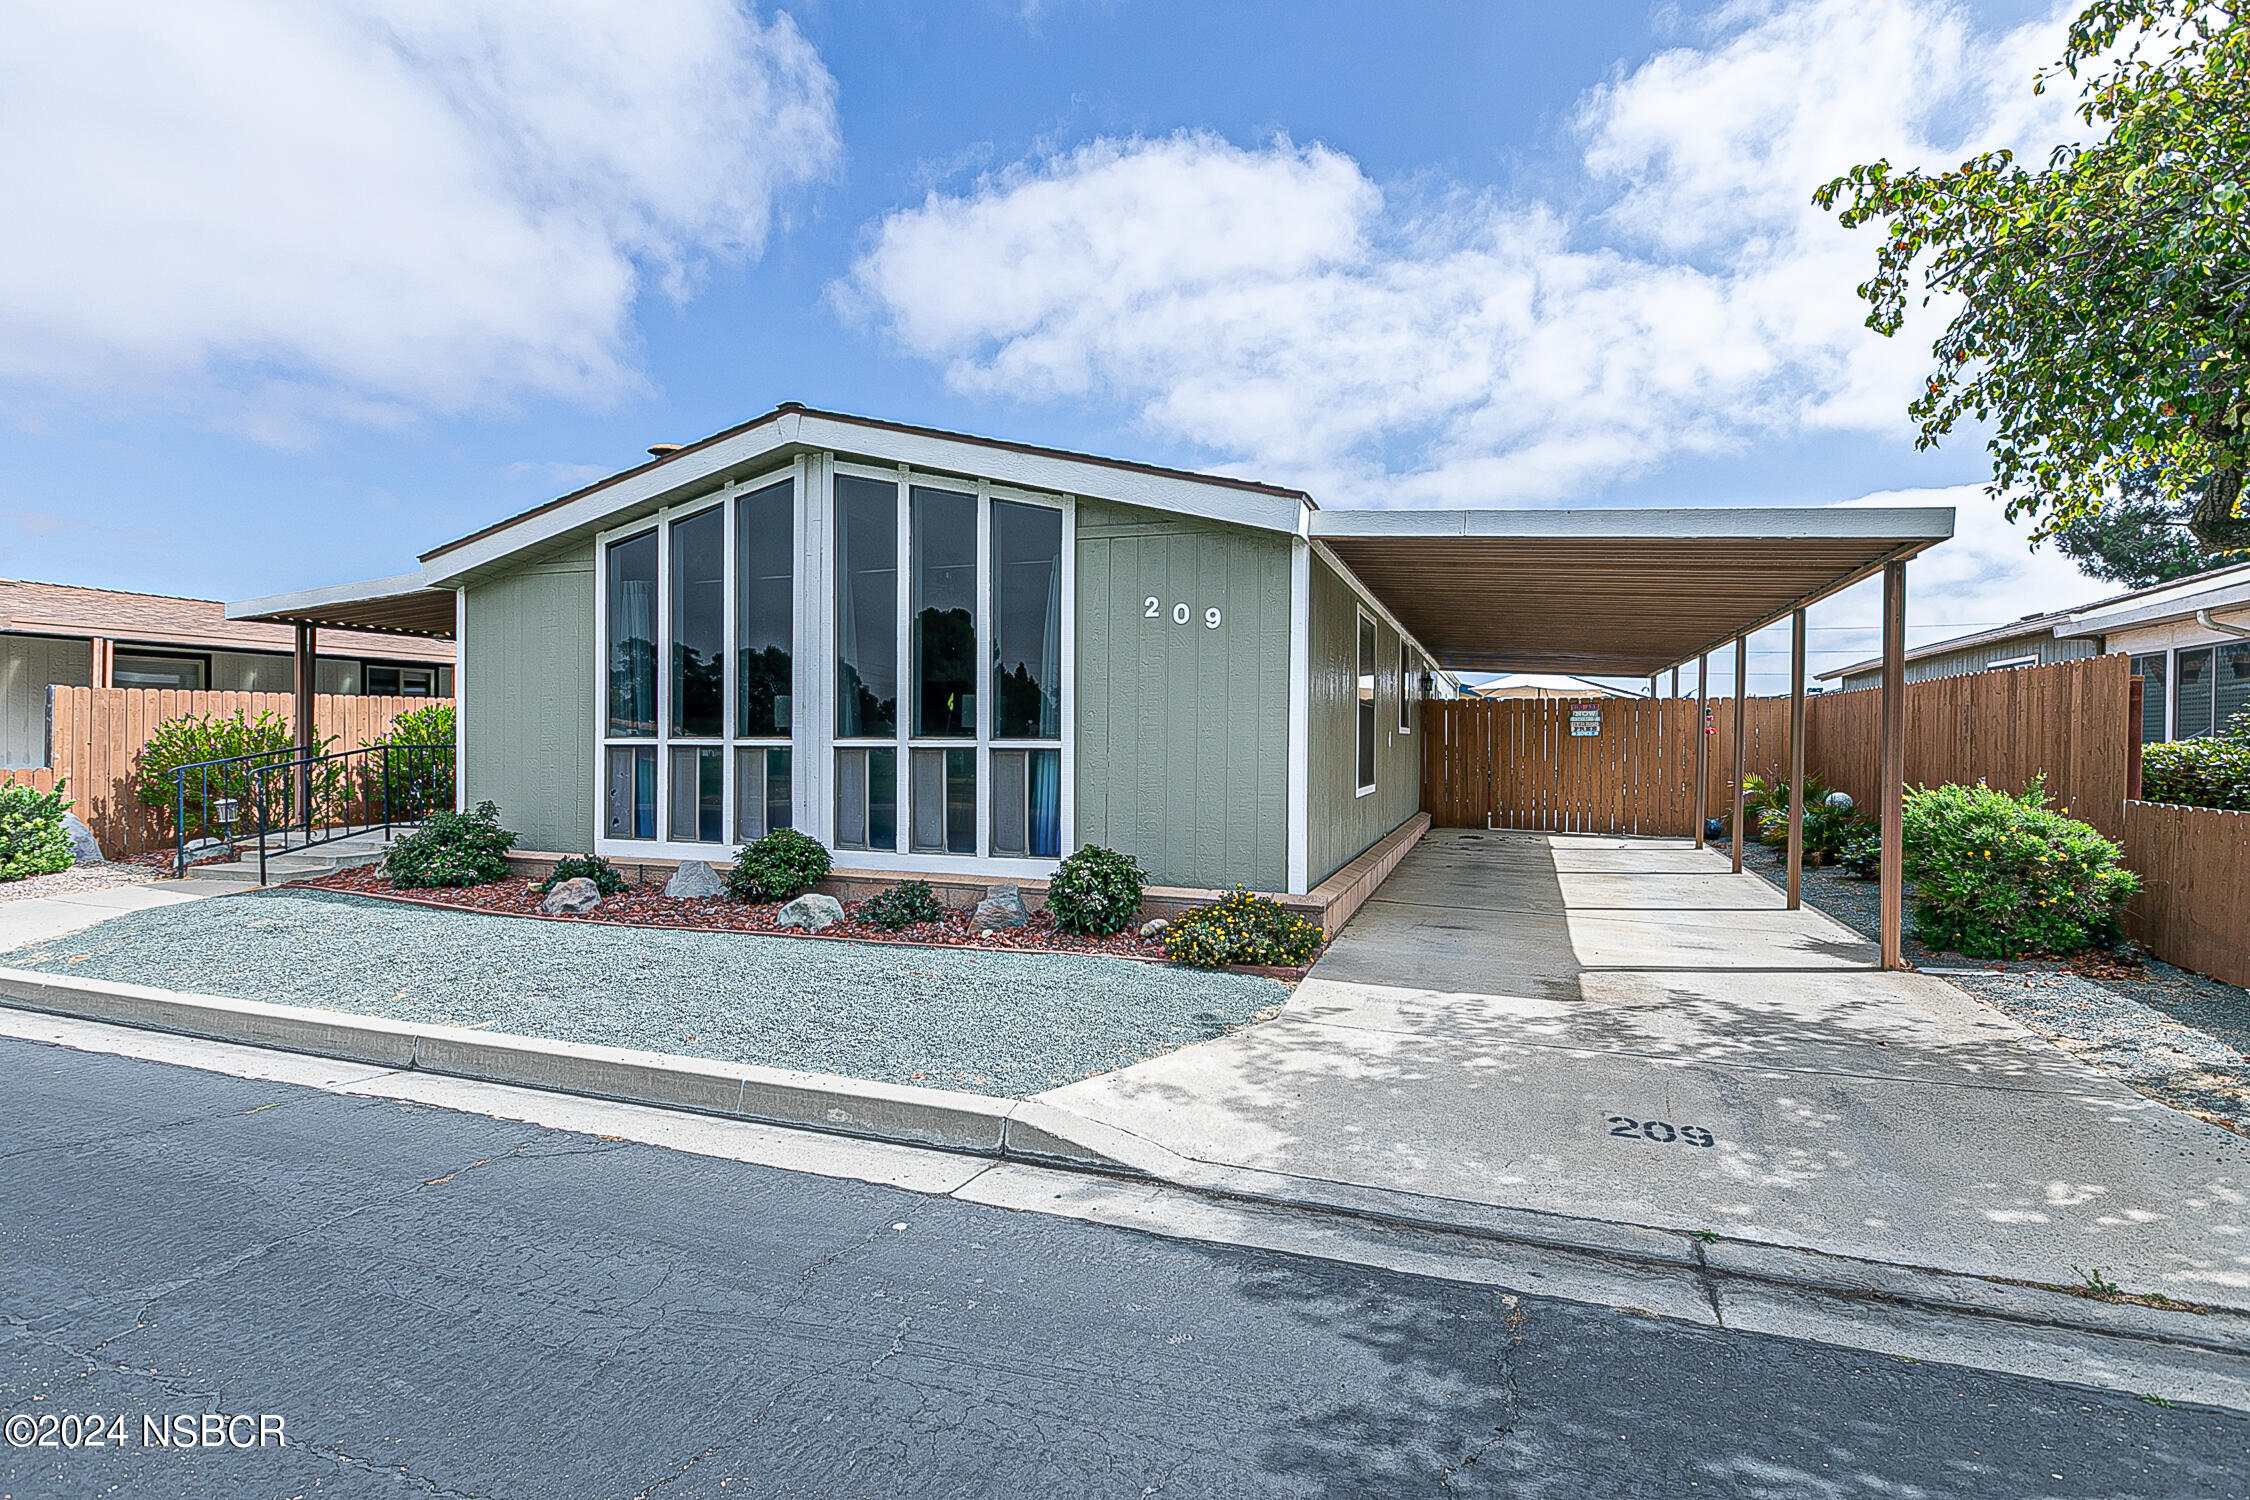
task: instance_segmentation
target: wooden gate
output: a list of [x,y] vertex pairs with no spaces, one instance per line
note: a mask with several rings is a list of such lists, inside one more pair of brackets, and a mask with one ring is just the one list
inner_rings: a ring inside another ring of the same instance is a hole
[[[1436,826],[1512,828],[1543,831],[1675,836],[1693,835],[1695,739],[1701,731],[1694,699],[1462,700],[1424,703],[1424,804]],[[1746,707],[1746,759],[1750,769],[1770,776],[1786,757],[1786,700],[1751,698]],[[1731,805],[1733,700],[1709,701],[1708,812],[1723,817]]]

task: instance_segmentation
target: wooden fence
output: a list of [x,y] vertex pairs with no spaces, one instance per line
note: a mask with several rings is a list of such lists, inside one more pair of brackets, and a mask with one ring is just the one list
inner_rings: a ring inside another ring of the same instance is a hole
[[2123,843],[2126,865],[2140,875],[2144,886],[2127,909],[2127,933],[2169,963],[2237,985],[2250,985],[2250,925],[2245,922],[2246,900],[2250,900],[2250,813],[2134,801],[2123,803]]
[[[1462,700],[1424,704],[1424,805],[1438,826],[1492,826],[1543,830],[1681,836],[1693,833],[1694,744],[1698,729],[1694,699]],[[1906,711],[1906,784],[1987,783],[2018,792],[2044,772],[2050,796],[2112,837],[2120,837],[2131,755],[2138,740],[2127,657],[2114,655],[1908,684]],[[1878,789],[1880,692],[1815,695],[1807,700],[1806,767],[1874,813]],[[1787,773],[1789,700],[1755,696],[1745,703],[1745,769],[1771,780]],[[1729,697],[1709,702],[1708,814],[1724,818],[1731,810],[1734,704]],[[1599,733],[1572,735],[1572,715],[1598,714]]]
[[[48,790],[61,780],[78,816],[86,823],[109,858],[117,858],[162,847],[171,840],[170,813],[140,803],[135,761],[157,724],[183,715],[271,713],[294,725],[294,695],[271,693],[56,687],[51,689],[51,766],[32,770],[0,770],[0,778]],[[336,737],[335,750],[356,749],[382,736],[400,714],[451,700],[423,698],[319,695],[314,699],[314,721],[318,733]]]

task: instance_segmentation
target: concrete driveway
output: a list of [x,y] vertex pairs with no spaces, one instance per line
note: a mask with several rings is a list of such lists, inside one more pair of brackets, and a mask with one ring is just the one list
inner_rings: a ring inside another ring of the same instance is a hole
[[1039,1097],[1202,1162],[1457,1202],[1799,1247],[1899,1264],[2065,1285],[2096,1268],[2129,1290],[2250,1308],[2250,1142],[2142,1097],[1932,976],[1875,971],[1873,946],[1819,912],[1788,912],[1770,885],[1685,842],[1442,829],[1427,836],[1333,945],[1276,1020]]

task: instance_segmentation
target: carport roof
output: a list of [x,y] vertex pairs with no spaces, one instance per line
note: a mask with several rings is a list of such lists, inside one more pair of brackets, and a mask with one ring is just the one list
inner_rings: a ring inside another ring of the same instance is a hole
[[418,573],[349,584],[329,586],[229,603],[225,612],[228,619],[450,639],[455,635],[457,598],[453,590],[425,586],[423,574]]
[[1320,510],[1309,515],[1310,535],[1348,569],[1445,668],[1458,671],[1545,671],[1644,676],[1711,651],[1952,535],[1952,507],[1794,507],[1567,510]]

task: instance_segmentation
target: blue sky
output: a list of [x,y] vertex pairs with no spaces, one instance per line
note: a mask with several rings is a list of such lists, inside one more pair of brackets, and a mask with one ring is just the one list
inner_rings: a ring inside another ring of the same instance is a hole
[[[1192,3],[1146,0],[791,5],[216,0],[192,9],[94,3],[13,21],[0,40],[0,193],[40,209],[0,261],[0,575],[228,598],[408,570],[428,546],[787,400],[1302,484],[1338,504],[1830,504],[1897,492],[1963,507],[1962,539],[1921,566],[1910,613],[1918,640],[2108,591],[2024,542],[1975,488],[1985,471],[1974,437],[1918,455],[1902,415],[1928,335],[1887,345],[1856,326],[1868,247],[1804,206],[1821,177],[1877,153],[1942,163],[1983,144],[2045,145],[2067,126],[2027,85],[2053,47],[2049,7],[1877,0],[1699,5]],[[1865,654],[1873,603],[1853,597],[1816,616],[1816,666]]]

